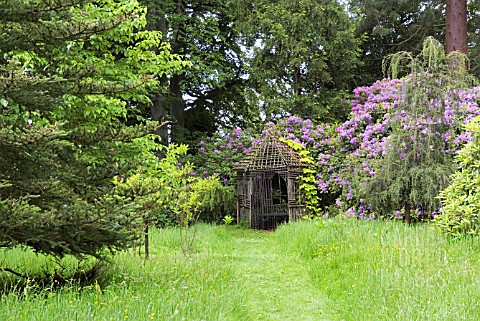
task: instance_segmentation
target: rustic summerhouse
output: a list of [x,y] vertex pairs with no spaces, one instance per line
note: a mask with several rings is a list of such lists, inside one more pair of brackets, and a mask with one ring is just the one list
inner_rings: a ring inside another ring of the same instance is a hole
[[299,186],[303,168],[308,166],[301,159],[297,152],[279,139],[279,135],[269,133],[264,140],[253,148],[237,166],[237,221],[247,221],[250,228],[270,230],[276,228],[280,223],[297,220],[305,214],[305,206],[302,202],[301,193]]

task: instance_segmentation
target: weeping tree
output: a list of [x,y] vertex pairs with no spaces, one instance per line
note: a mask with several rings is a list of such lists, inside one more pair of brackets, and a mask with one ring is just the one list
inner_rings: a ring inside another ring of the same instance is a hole
[[[368,161],[375,172],[374,176],[363,179],[362,184],[366,199],[378,212],[387,213],[403,208],[404,220],[410,224],[412,210],[427,213],[432,212],[439,208],[438,194],[449,184],[449,175],[454,171],[453,156],[456,150],[455,143],[449,138],[453,132],[462,131],[462,124],[453,115],[466,112],[463,106],[456,106],[454,102],[462,89],[470,85],[472,80],[463,68],[451,69],[447,62],[453,59],[465,62],[465,57],[458,52],[445,56],[443,45],[431,38],[427,38],[424,43],[424,49],[418,57],[405,52],[400,52],[389,57],[386,66],[390,75],[394,78],[406,71],[404,91],[396,109],[390,113],[390,133],[384,146],[383,156]],[[465,66],[464,62],[458,66]]]

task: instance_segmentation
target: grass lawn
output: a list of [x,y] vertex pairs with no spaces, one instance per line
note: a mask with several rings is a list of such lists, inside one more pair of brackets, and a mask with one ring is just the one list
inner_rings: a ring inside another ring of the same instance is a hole
[[[480,250],[477,238],[449,241],[426,225],[406,226],[398,222],[365,221],[330,219],[313,222],[300,222],[282,226],[275,232],[246,230],[236,226],[227,227],[199,224],[197,238],[191,258],[185,258],[181,251],[177,229],[156,230],[152,233],[151,248],[151,259],[146,262],[131,253],[121,253],[115,257],[114,263],[95,284],[87,285],[72,284],[56,288],[54,282],[41,288],[30,284],[14,286],[14,290],[4,291],[0,298],[0,320],[238,320],[477,320],[480,315]],[[24,251],[14,250],[0,253],[0,265],[33,271],[45,267],[45,259]],[[0,277],[3,286],[17,282],[16,276],[3,272]]]

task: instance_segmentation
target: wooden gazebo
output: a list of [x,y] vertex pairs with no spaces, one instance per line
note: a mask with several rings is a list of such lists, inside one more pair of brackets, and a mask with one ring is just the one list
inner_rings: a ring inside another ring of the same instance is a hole
[[250,227],[256,229],[275,229],[278,224],[296,220],[305,214],[305,207],[302,203],[300,188],[300,177],[306,164],[301,161],[297,152],[280,140],[278,134],[269,133],[262,142],[255,146],[237,166],[237,221],[247,221]]

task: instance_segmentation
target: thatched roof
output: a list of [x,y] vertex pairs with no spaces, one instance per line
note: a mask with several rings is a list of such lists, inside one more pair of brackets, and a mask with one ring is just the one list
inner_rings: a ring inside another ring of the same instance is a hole
[[266,136],[263,141],[253,147],[251,152],[246,155],[244,159],[240,161],[236,168],[237,171],[247,172],[250,171],[267,171],[284,170],[288,168],[297,168],[308,167],[308,165],[300,160],[301,158],[296,151],[280,140],[277,136],[271,134]]

